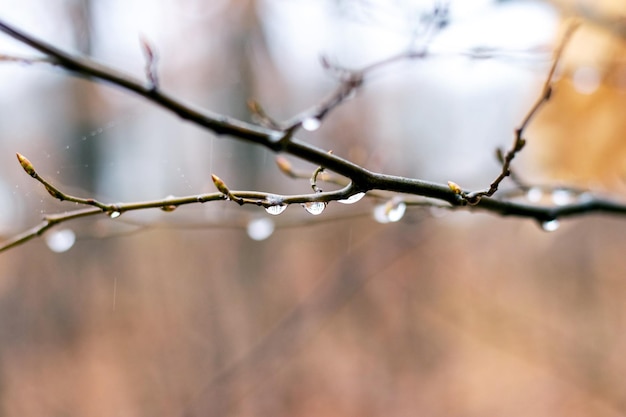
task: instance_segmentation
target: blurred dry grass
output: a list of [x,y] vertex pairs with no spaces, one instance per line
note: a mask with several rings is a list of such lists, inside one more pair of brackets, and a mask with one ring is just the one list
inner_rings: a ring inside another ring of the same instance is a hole
[[[40,239],[0,256],[0,414],[7,416],[418,416],[618,416],[626,414],[625,314],[626,226],[624,219],[591,217],[565,222],[557,233],[544,233],[534,222],[476,214],[452,213],[440,218],[415,209],[401,223],[380,225],[367,218],[277,230],[268,241],[252,242],[241,229],[155,230],[122,238],[80,240],[70,252],[54,255]],[[621,187],[615,177],[623,174],[623,89],[606,82],[592,95],[577,94],[567,76],[558,85],[557,94],[533,126],[527,151],[542,170],[531,176]],[[385,156],[367,155],[368,129],[353,117],[376,103],[356,101],[323,134],[338,138],[333,148],[342,154],[353,150],[369,164]],[[623,44],[612,42],[601,62],[621,62]],[[264,81],[256,89],[268,88],[267,73],[256,69]]]

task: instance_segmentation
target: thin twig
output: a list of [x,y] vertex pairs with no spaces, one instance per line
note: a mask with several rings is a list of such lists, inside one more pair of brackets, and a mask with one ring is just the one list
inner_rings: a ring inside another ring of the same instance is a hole
[[517,129],[516,129],[513,143],[511,147],[502,157],[502,166],[500,174],[497,177],[490,185],[488,189],[468,193],[464,196],[470,204],[475,205],[484,197],[491,197],[497,192],[499,187],[503,180],[511,175],[511,164],[516,155],[526,146],[526,139],[522,137],[528,125],[541,108],[549,101],[552,96],[553,90],[553,81],[556,68],[559,63],[564,49],[579,25],[576,23],[572,23],[567,27],[566,31],[554,53],[553,61],[543,86],[539,97],[535,103],[530,109]]
[[54,226],[77,218],[91,216],[104,213],[113,218],[118,218],[124,212],[157,208],[170,212],[179,206],[228,199],[234,201],[240,205],[249,204],[267,208],[271,206],[335,201],[345,199],[356,193],[353,185],[349,184],[338,190],[327,192],[317,192],[308,194],[290,195],[282,195],[253,191],[231,191],[219,177],[213,175],[213,181],[220,192],[178,197],[169,196],[163,199],[138,202],[116,203],[104,203],[92,198],[83,198],[67,194],[52,184],[38,173],[31,162],[18,152],[17,157],[20,164],[26,173],[43,185],[49,194],[56,199],[93,207],[86,209],[80,209],[60,214],[44,216],[42,223],[12,238],[0,245],[0,252],[19,245],[41,235]]
[[[315,106],[296,115],[289,120],[280,125],[284,131],[291,133],[301,127],[307,130],[315,130],[329,113],[348,99],[354,96],[359,88],[362,87],[368,75],[378,69],[400,61],[425,58],[428,53],[428,49],[434,37],[443,26],[439,23],[447,17],[448,10],[447,5],[435,7],[430,17],[424,26],[424,33],[421,47],[410,49],[375,62],[356,70],[347,69],[333,63],[323,56],[321,60],[323,67],[336,76],[340,83],[334,92]],[[314,129],[307,129],[307,121],[312,121]]]
[[145,66],[145,70],[146,78],[148,82],[148,88],[152,90],[157,90],[159,87],[159,82],[157,70],[157,63],[158,57],[155,49],[146,37],[142,36],[140,38],[140,44],[146,61]]

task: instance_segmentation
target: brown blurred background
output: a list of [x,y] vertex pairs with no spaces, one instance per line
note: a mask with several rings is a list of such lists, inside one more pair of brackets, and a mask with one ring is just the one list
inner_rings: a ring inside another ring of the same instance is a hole
[[[0,416],[626,416],[626,280],[626,218],[590,216],[564,221],[556,232],[546,234],[535,222],[483,214],[410,208],[400,223],[378,224],[371,215],[375,202],[366,199],[352,206],[331,205],[315,218],[297,206],[274,218],[259,208],[214,203],[165,211],[125,213],[118,219],[92,218],[59,226],[78,239],[67,252],[51,252],[49,235],[0,255]],[[517,173],[533,183],[568,184],[623,196],[626,150],[623,144],[626,71],[621,33],[589,10],[617,24],[626,12],[617,2],[599,2],[580,10],[565,2],[544,2],[451,1],[449,23],[432,43],[433,58],[390,66],[374,74],[357,96],[335,111],[317,132],[302,132],[301,137],[374,170],[438,181],[452,180],[468,188],[485,186],[499,172],[493,149],[510,144],[515,128],[540,91],[564,14],[585,12],[585,22],[566,51],[554,97],[528,131],[529,144],[515,165]],[[142,34],[157,47],[162,88],[177,96],[220,113],[250,120],[245,100],[255,97],[276,119],[286,119],[321,100],[335,84],[319,63],[320,54],[354,69],[420,42],[419,29],[432,1],[176,1],[0,0],[0,17],[54,43],[142,77],[143,61],[138,39]],[[0,64],[0,232],[6,238],[37,223],[41,215],[75,208],[55,201],[16,164],[15,151],[26,154],[40,173],[68,192],[109,201],[134,201],[213,191],[209,174],[216,173],[233,188],[285,193],[307,192],[309,182],[289,180],[279,173],[270,152],[198,129],[130,94],[69,76],[52,66]],[[245,231],[249,220],[271,218],[277,230],[264,241],[253,241]],[[2,36],[0,53],[27,55],[34,53]],[[315,169],[291,159],[296,168]]]

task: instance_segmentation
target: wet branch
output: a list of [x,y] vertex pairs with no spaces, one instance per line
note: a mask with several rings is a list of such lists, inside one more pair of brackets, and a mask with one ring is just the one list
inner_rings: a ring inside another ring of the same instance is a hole
[[[158,83],[155,49],[144,39],[141,44],[146,60],[146,81],[139,80],[90,59],[73,55],[32,36],[0,20],[0,31],[42,53],[42,57],[14,59],[23,62],[52,64],[80,76],[130,91],[194,124],[217,134],[263,146],[277,153],[283,153],[319,166],[313,175],[303,175],[293,170],[285,158],[278,159],[278,166],[286,174],[295,178],[310,177],[315,193],[287,196],[258,191],[232,191],[217,175],[212,178],[219,192],[182,197],[172,197],[155,201],[110,204],[66,194],[37,173],[31,163],[23,156],[18,154],[18,159],[24,170],[45,187],[52,197],[90,207],[65,213],[45,216],[42,223],[0,245],[1,252],[40,235],[55,225],[77,218],[99,214],[118,215],[126,211],[160,208],[168,212],[181,205],[230,200],[240,205],[251,204],[267,208],[275,206],[322,203],[346,199],[356,194],[363,193],[380,198],[381,191],[394,195],[394,202],[409,200],[397,194],[404,194],[428,198],[413,203],[419,205],[426,201],[432,201],[434,206],[488,211],[498,215],[525,217],[545,222],[565,217],[594,213],[626,214],[626,205],[609,200],[593,197],[575,198],[566,205],[548,206],[516,201],[495,195],[504,179],[511,175],[511,163],[525,145],[524,132],[532,119],[551,97],[553,75],[561,54],[575,27],[568,30],[554,54],[554,60],[538,100],[530,110],[516,131],[512,147],[505,154],[499,153],[502,165],[501,172],[488,189],[472,192],[463,190],[455,183],[441,184],[416,179],[373,172],[344,158],[295,138],[295,133],[311,119],[320,123],[331,111],[344,102],[363,86],[371,72],[389,64],[404,59],[422,59],[428,56],[428,40],[423,48],[393,56],[358,70],[347,70],[325,63],[328,69],[337,73],[339,85],[336,90],[320,103],[282,123],[272,119],[257,102],[250,102],[250,108],[261,125],[253,124],[192,106],[162,91]],[[323,192],[317,188],[317,179],[332,182],[343,187],[337,191]],[[434,36],[437,24],[435,23],[427,38]],[[328,170],[338,175],[327,176]],[[5,61],[12,59],[3,55]]]

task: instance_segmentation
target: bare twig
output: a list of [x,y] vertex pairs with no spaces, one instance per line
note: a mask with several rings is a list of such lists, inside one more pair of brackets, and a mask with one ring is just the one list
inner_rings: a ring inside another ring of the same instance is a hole
[[84,198],[73,196],[62,191],[40,175],[35,169],[32,163],[24,156],[18,153],[17,157],[20,164],[26,173],[42,184],[50,195],[56,199],[82,205],[91,206],[91,208],[74,210],[62,214],[46,215],[40,224],[12,238],[0,245],[1,252],[19,245],[41,235],[54,226],[78,218],[92,216],[103,213],[114,219],[118,217],[124,212],[157,208],[170,212],[179,206],[214,201],[231,200],[240,205],[249,204],[267,208],[272,206],[335,201],[345,199],[355,193],[353,185],[349,184],[338,190],[327,192],[317,192],[309,194],[285,195],[253,191],[231,191],[220,178],[214,175],[211,177],[219,192],[179,197],[170,196],[163,199],[139,202],[115,203],[104,203],[92,198]]
[[247,103],[248,107],[252,113],[257,122],[263,126],[273,130],[280,130],[281,128],[280,124],[268,115],[265,111],[261,104],[254,100],[250,99]]
[[538,112],[550,99],[552,95],[554,74],[563,52],[571,37],[579,25],[576,23],[571,23],[568,27],[559,44],[554,53],[553,62],[551,66],[538,99],[528,112],[519,127],[516,129],[513,143],[510,149],[504,154],[500,156],[502,164],[501,172],[497,177],[490,185],[488,189],[472,192],[464,195],[468,202],[473,205],[478,203],[482,197],[491,197],[497,192],[499,187],[503,180],[511,175],[511,164],[516,155],[526,146],[526,139],[522,137],[530,122]]
[[159,83],[157,71],[157,61],[158,59],[157,54],[154,48],[146,37],[142,36],[140,38],[140,44],[146,60],[145,69],[146,77],[148,81],[148,89],[155,90],[159,88]]
[[0,62],[14,62],[26,64],[47,63],[49,64],[53,62],[49,58],[43,57],[35,57],[21,56],[4,54],[0,54]]
[[399,61],[410,59],[426,58],[428,52],[428,48],[434,37],[443,26],[441,22],[447,19],[448,11],[447,2],[436,6],[423,26],[422,45],[417,48],[411,48],[407,51],[399,53],[356,70],[347,69],[330,62],[325,56],[321,58],[322,66],[339,79],[339,85],[333,93],[313,107],[298,114],[282,124],[278,124],[284,131],[289,132],[289,136],[301,127],[307,130],[316,130],[329,113],[348,99],[354,96],[359,88],[365,83],[366,76],[378,69]]

